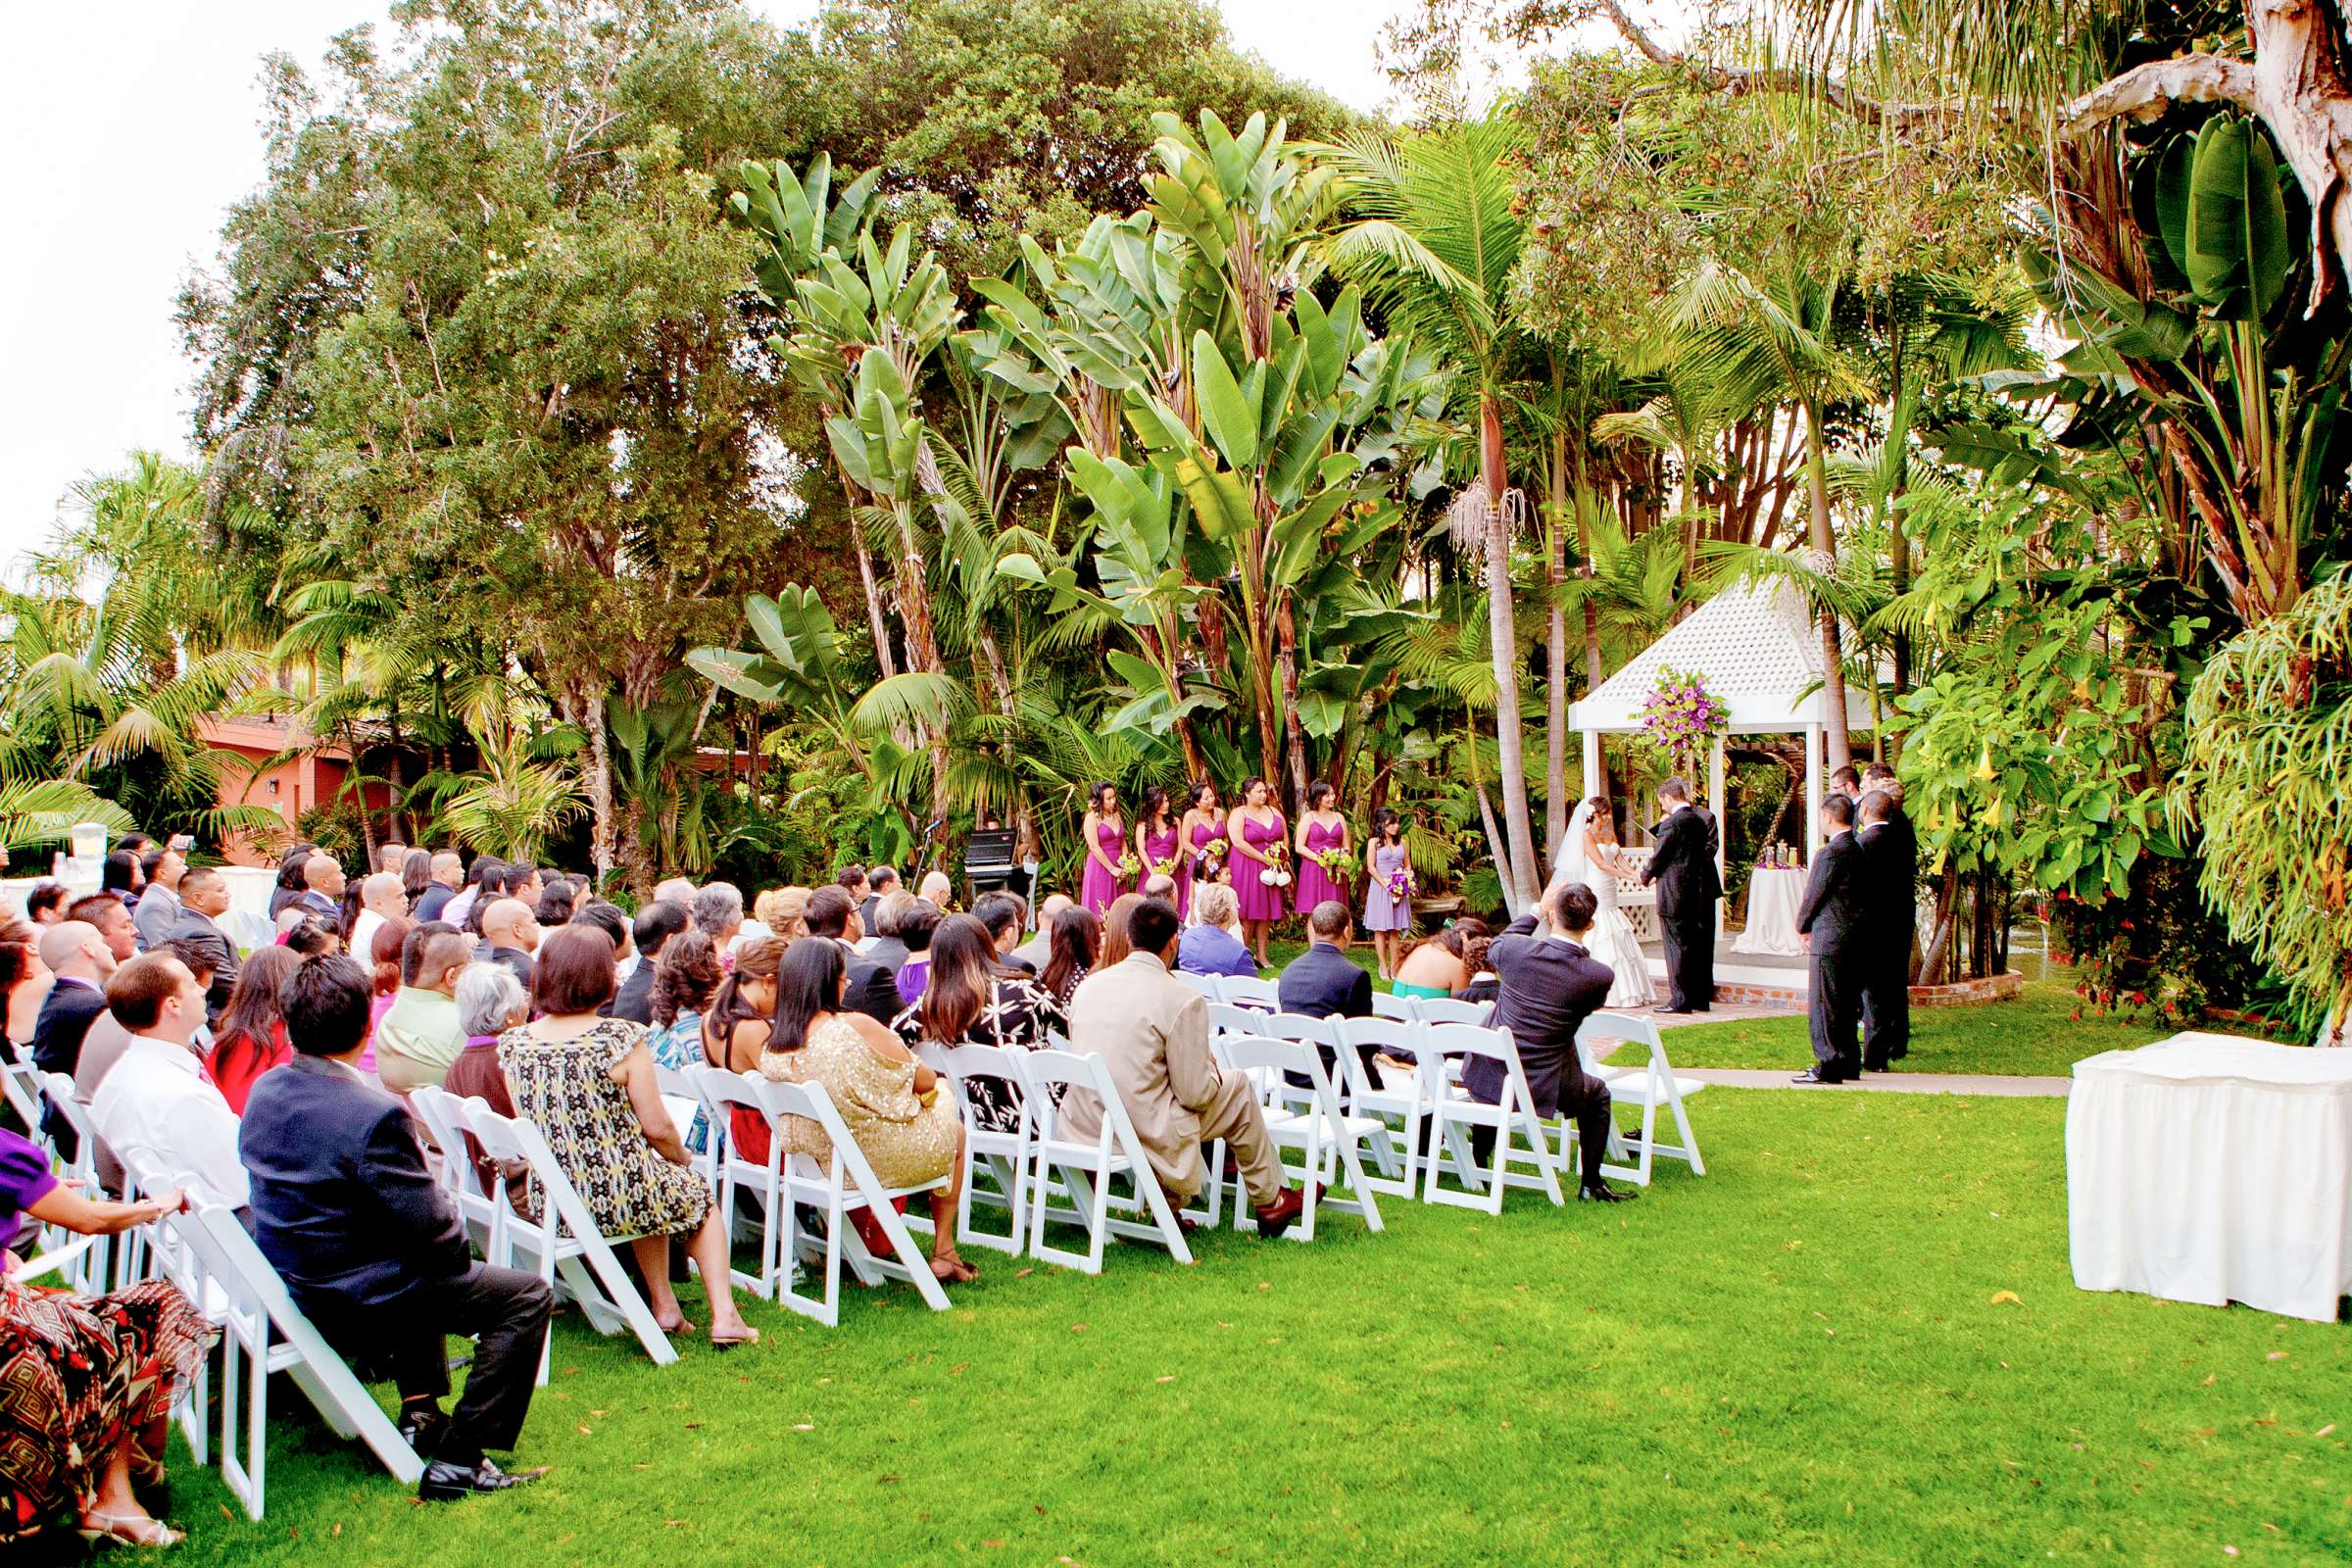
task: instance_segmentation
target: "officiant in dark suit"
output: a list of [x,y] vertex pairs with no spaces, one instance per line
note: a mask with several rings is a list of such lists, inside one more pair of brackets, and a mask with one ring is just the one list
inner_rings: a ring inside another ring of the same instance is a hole
[[1889,767],[1875,763],[1864,773],[1864,793],[1859,799],[1857,840],[1863,848],[1874,900],[1874,919],[1884,939],[1881,953],[1861,993],[1864,1069],[1881,1072],[1907,1054],[1909,1019],[1908,991],[1915,927],[1918,844],[1917,833],[1901,805],[1901,787]]
[[1862,1071],[1858,1052],[1858,1016],[1862,987],[1881,958],[1884,944],[1873,924],[1881,912],[1874,907],[1865,853],[1852,832],[1855,805],[1846,795],[1832,793],[1821,804],[1821,824],[1826,841],[1816,855],[1796,924],[1806,938],[1809,956],[1809,1010],[1815,1065],[1794,1079],[1799,1084],[1835,1084],[1855,1081]]
[[1711,1010],[1717,902],[1724,891],[1716,858],[1718,832],[1713,814],[1691,803],[1690,785],[1680,777],[1667,779],[1657,793],[1668,813],[1654,831],[1655,846],[1641,875],[1643,883],[1657,886],[1657,907],[1670,994],[1665,1012],[1680,1013]]

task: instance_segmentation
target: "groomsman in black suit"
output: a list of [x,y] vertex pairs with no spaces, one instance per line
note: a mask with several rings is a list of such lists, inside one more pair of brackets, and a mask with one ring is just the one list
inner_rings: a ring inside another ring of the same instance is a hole
[[1857,1050],[1858,1012],[1862,985],[1884,950],[1873,924],[1880,911],[1873,907],[1864,852],[1852,832],[1855,810],[1852,800],[1834,792],[1823,801],[1820,819],[1827,841],[1816,855],[1796,923],[1809,952],[1810,1025],[1815,1065],[1793,1080],[1800,1084],[1835,1084],[1854,1081],[1862,1071]]
[[1712,814],[1691,803],[1690,785],[1681,778],[1670,778],[1660,787],[1659,797],[1668,813],[1654,831],[1655,847],[1642,873],[1642,883],[1657,885],[1657,905],[1670,995],[1664,1013],[1711,1011],[1717,902],[1723,891],[1716,860],[1717,827]]
[[1900,805],[1900,787],[1885,764],[1874,764],[1865,777],[1866,791],[1857,809],[1862,825],[1858,834],[1871,890],[1872,923],[1882,933],[1882,947],[1862,989],[1863,1063],[1866,1070],[1881,1071],[1907,1054],[1909,1020],[1908,988],[1915,920],[1915,896],[1918,853],[1916,833]]

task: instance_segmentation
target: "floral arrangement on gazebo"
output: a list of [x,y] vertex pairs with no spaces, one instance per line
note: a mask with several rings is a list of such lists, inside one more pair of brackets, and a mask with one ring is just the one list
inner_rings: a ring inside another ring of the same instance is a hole
[[1690,773],[1698,767],[1715,740],[1728,732],[1729,708],[1708,691],[1700,672],[1661,668],[1639,715],[1643,735],[1663,752],[1677,770]]

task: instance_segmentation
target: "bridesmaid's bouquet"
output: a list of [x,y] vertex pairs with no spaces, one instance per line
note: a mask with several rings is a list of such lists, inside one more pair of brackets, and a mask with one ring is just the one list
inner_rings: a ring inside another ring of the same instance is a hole
[[1142,862],[1133,851],[1128,851],[1117,863],[1117,877],[1123,881],[1135,881],[1142,868]]
[[1417,889],[1417,884],[1410,866],[1400,867],[1386,878],[1385,889],[1391,900],[1400,906],[1406,904]]
[[1226,837],[1219,836],[1203,844],[1194,858],[1193,865],[1194,881],[1205,883],[1214,881],[1224,868],[1225,858],[1231,849]]
[[1259,878],[1261,885],[1283,887],[1290,886],[1294,879],[1287,867],[1288,852],[1282,845],[1275,844],[1266,847],[1266,866]]
[[1313,855],[1313,858],[1335,882],[1351,885],[1362,868],[1357,857],[1344,848],[1335,848]]
[[1145,863],[1147,869],[1152,876],[1164,876],[1174,880],[1183,858],[1179,853],[1170,855],[1165,860],[1148,858]]

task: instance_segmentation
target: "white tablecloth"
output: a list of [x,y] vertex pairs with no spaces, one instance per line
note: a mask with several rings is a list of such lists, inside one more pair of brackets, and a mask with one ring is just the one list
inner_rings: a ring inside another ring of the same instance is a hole
[[2335,1321],[2339,1298],[2352,1290],[2352,1050],[2321,1051],[2192,1031],[2142,1049],[2102,1054],[2075,1064],[2066,1132],[2072,1262],[2076,1281],[2082,1289],[2132,1291],[2214,1306],[2234,1302],[2320,1321]]
[[1801,869],[1759,867],[1750,874],[1745,928],[1732,941],[1733,952],[1796,956],[1804,952],[1802,939],[1795,926],[1809,873]]

